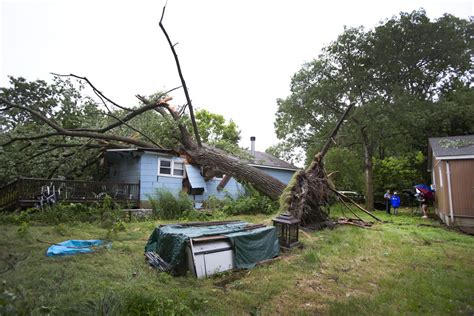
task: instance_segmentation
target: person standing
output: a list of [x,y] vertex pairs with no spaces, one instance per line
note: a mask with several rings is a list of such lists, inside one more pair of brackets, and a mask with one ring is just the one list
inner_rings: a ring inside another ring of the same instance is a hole
[[417,188],[416,187],[416,192],[415,196],[417,196],[417,199],[420,204],[423,215],[422,217],[423,219],[427,219],[428,217],[428,203],[427,199],[425,195],[422,191]]
[[400,206],[400,198],[397,193],[396,190],[390,198],[391,205],[393,208],[394,215],[398,215],[398,209]]
[[391,197],[390,190],[387,190],[385,194],[384,195],[386,209],[386,213],[389,214],[390,214],[391,206],[391,199],[390,201]]

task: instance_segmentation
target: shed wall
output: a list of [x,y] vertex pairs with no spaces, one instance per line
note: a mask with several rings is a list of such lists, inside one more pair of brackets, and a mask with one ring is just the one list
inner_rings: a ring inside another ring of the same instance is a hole
[[434,158],[432,166],[433,166],[433,173],[432,173],[434,177],[432,181],[436,185],[435,202],[435,209],[437,213],[441,213],[445,215],[450,215],[449,204],[448,187],[447,183],[446,170],[446,166],[445,161],[438,160]]
[[474,159],[466,159],[464,160],[454,160],[450,161],[451,180],[452,186],[454,216],[459,216],[474,217]]

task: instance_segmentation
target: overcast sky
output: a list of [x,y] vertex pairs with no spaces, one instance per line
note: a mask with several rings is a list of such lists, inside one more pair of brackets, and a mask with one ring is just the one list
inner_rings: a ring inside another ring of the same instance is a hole
[[[277,141],[273,126],[277,99],[288,96],[291,77],[300,69],[302,64],[315,58],[323,47],[337,38],[345,26],[363,26],[370,28],[402,11],[412,11],[423,7],[432,19],[447,13],[466,18],[473,15],[473,1],[460,0],[338,1],[294,0],[280,1],[168,0],[164,25],[176,47],[194,106],[224,115],[226,119],[233,119],[242,131],[241,146],[248,147],[250,136],[257,136],[256,149],[262,151]],[[122,105],[137,105],[136,94],[148,95],[157,91],[174,88],[180,84],[172,54],[158,24],[164,1],[47,0],[27,1],[0,0],[0,87],[8,84],[8,75],[25,77],[30,80],[51,80],[50,72],[86,76],[109,97]],[[176,105],[185,104],[183,92],[179,90],[172,93]]]

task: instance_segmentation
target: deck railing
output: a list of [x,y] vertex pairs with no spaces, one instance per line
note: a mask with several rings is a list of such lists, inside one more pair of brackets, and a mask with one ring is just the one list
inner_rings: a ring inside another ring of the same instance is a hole
[[100,181],[67,180],[53,179],[24,178],[22,177],[0,189],[0,208],[12,207],[11,205],[18,207],[27,207],[32,206],[38,201],[38,197],[47,189],[55,192],[58,201],[79,203],[80,202],[84,203],[97,202],[108,195],[116,202],[130,205],[131,207],[138,206],[139,198],[139,183],[112,182]]

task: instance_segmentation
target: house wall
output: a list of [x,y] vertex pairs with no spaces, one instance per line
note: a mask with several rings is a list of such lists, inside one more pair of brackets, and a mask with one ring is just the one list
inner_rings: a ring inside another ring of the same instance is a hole
[[[115,181],[130,182],[135,183],[140,182],[140,207],[145,208],[150,208],[149,196],[155,196],[157,189],[165,189],[177,196],[183,190],[183,177],[167,175],[158,175],[158,161],[160,158],[179,162],[184,162],[183,158],[158,153],[150,152],[139,153],[135,152],[110,152],[107,157],[110,166],[109,173],[109,179]],[[215,178],[206,182],[206,187],[203,195],[199,195],[191,196],[197,203],[207,199],[212,196],[222,199],[227,195],[236,198],[246,192],[243,186],[233,178],[229,180],[223,190],[218,191],[217,187],[222,180],[221,178]],[[257,167],[287,185],[295,171],[260,167]]]
[[[198,200],[198,196],[196,196],[196,201],[205,200],[212,196],[222,199],[227,195],[228,195],[235,199],[246,192],[243,186],[233,178],[227,183],[223,190],[219,191],[217,189],[218,184],[221,182],[222,178],[215,178],[206,182],[207,186],[206,190],[203,196],[199,197],[202,200]],[[256,167],[279,180],[285,184],[289,182],[295,171],[275,169],[270,168]]]
[[177,196],[182,189],[183,185],[183,177],[179,177],[164,175],[158,175],[158,159],[161,158],[182,162],[183,158],[156,153],[146,152],[142,154],[140,161],[140,206],[146,208],[150,207],[149,196],[154,196],[157,189],[165,189]]
[[116,181],[132,183],[138,183],[140,179],[139,161],[140,161],[139,157],[133,156],[132,152],[128,152],[120,153],[108,153],[109,169],[108,179],[112,181]]
[[259,169],[267,173],[273,177],[279,180],[284,184],[288,184],[292,177],[295,171],[291,170],[287,170],[275,169],[271,168],[257,167]]
[[217,187],[222,180],[222,178],[215,178],[206,182],[207,187],[205,193],[201,197],[202,200],[206,200],[213,196],[217,197],[219,199],[223,199],[227,195],[231,196],[234,199],[241,195],[245,193],[245,190],[243,186],[233,178],[231,178],[223,189],[218,192]]

